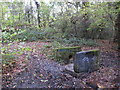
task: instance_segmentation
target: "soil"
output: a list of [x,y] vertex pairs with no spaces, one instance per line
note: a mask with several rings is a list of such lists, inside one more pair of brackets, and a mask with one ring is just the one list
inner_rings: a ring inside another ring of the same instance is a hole
[[[12,43],[10,50],[11,48],[11,50],[16,47],[17,48],[20,46],[27,47],[27,46],[31,47],[33,51],[31,51],[30,56],[28,59],[28,61],[27,65],[22,63],[19,63],[14,70],[10,71],[6,73],[3,72],[2,85],[3,88],[95,88],[90,86],[91,85],[95,84],[100,88],[119,88],[120,83],[119,76],[119,60],[118,51],[113,49],[114,45],[115,46],[117,45],[114,43],[109,43],[109,41],[107,40],[99,40],[96,42],[98,42],[100,46],[98,47],[93,47],[85,46],[81,49],[83,50],[87,50],[99,48],[101,52],[101,66],[99,70],[92,72],[91,72],[86,76],[83,78],[78,78],[73,76],[68,73],[62,72],[66,69],[65,65],[62,65],[57,62],[54,61],[47,58],[46,55],[41,52],[44,45],[48,45],[50,43],[44,42],[38,42],[20,43]],[[22,61],[26,57],[28,53],[26,52],[21,55]]]

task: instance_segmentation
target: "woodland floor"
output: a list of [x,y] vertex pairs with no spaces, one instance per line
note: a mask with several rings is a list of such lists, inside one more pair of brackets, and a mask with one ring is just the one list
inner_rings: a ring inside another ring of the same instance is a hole
[[108,88],[119,88],[120,83],[119,76],[119,62],[118,51],[117,51],[114,49],[116,45],[115,43],[109,43],[109,41],[105,40],[97,40],[100,46],[98,47],[92,47],[86,46],[82,47],[82,50],[87,50],[99,48],[101,52],[101,66],[99,70],[90,73],[85,77],[80,79],[80,78],[73,77],[73,76],[62,71],[65,70],[65,66],[63,65],[61,65],[53,60],[49,60],[41,51],[42,51],[43,45],[47,45],[50,43],[44,42],[39,42],[41,41],[36,42],[22,43],[12,43],[12,45],[10,47],[11,50],[14,50],[14,48],[18,48],[19,46],[26,47],[31,47],[33,51],[30,52],[30,58],[29,56],[27,65],[21,62],[20,61],[24,61],[25,58],[28,52],[26,52],[19,56],[19,61],[18,65],[13,70],[9,70],[9,73],[7,70],[3,70],[2,87],[5,88],[91,88],[90,86],[86,84],[86,82],[92,84],[97,84],[98,87],[103,88],[101,87]]

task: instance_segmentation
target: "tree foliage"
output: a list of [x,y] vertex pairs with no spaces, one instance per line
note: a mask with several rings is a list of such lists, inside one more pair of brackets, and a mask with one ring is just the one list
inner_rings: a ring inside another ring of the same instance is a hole
[[44,40],[49,40],[47,39],[61,41],[63,42],[71,39],[76,38],[75,40],[88,39],[112,39],[117,36],[116,35],[116,20],[120,9],[117,3],[120,3],[118,2],[51,2],[48,4],[49,3],[33,1],[31,2],[27,2],[27,5],[23,2],[1,2],[0,4],[1,6],[0,13],[1,11],[0,18],[2,26],[3,38],[3,42],[18,41],[33,41],[41,39]]

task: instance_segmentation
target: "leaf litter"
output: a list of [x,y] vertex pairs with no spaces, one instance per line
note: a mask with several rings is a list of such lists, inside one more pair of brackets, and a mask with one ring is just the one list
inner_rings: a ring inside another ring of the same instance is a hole
[[[3,88],[92,88],[96,87],[96,86],[100,88],[118,88],[119,86],[120,81],[119,80],[119,68],[118,64],[119,62],[118,51],[117,51],[111,48],[116,45],[113,43],[109,44],[109,41],[105,40],[98,40],[98,41],[100,45],[99,47],[92,47],[86,46],[81,49],[84,50],[88,50],[98,48],[101,50],[101,66],[99,70],[89,73],[89,75],[85,78],[80,79],[74,77],[69,74],[61,72],[65,69],[65,66],[58,63],[52,60],[50,60],[45,56],[46,55],[40,52],[44,49],[42,49],[44,45],[49,45],[49,43],[45,42],[39,42],[41,41],[36,42],[22,43],[11,43],[9,49],[12,51],[19,51],[18,47],[19,48],[23,48],[28,47],[32,50],[28,51],[23,51],[23,53],[19,55],[18,62],[17,66],[11,71],[9,71],[5,73],[3,71],[3,75],[2,82]],[[27,63],[23,63],[25,62],[27,57]]]

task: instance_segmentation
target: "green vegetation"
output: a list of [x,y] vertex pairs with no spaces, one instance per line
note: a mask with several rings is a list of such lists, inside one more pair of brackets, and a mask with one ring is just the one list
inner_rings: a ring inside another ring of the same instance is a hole
[[[3,64],[3,66],[7,66],[7,67],[13,66],[15,63],[17,61],[15,59],[17,58],[14,55],[11,55],[11,54],[4,54],[4,55],[2,55],[2,64]],[[8,65],[8,66],[7,65]]]
[[21,46],[20,45],[17,49],[16,46],[12,51],[10,48],[11,43],[10,45],[9,43],[7,47],[2,47],[1,52],[2,50],[1,56],[2,54],[2,66],[3,70],[9,69],[10,71],[17,65],[18,65],[19,62],[26,63],[29,61],[26,59],[23,60],[19,59],[19,56],[23,54],[24,53],[26,53],[26,57],[28,58],[31,50],[32,51],[33,50],[28,47],[25,47],[25,48]]
[[54,55],[53,55],[56,60],[60,62],[63,62],[67,64],[70,63],[70,60],[72,57],[73,59],[76,53],[77,52],[81,51],[81,47],[79,46],[75,46],[77,47],[67,47],[61,48],[57,48],[53,50],[54,52],[53,51]]
[[[116,28],[115,23],[116,25],[116,19],[119,12],[119,3],[115,2],[101,2],[103,3],[98,2],[94,3],[86,2],[79,3],[81,2],[52,2],[48,4],[41,2],[39,3],[39,7],[33,9],[29,9],[34,7],[31,5],[36,3],[34,2],[30,2],[30,5],[26,4],[25,6],[23,2],[12,2],[14,3],[8,2],[10,3],[5,2],[1,2],[0,4],[1,8],[1,13],[0,17],[1,23],[3,43],[7,43],[15,41],[26,41],[30,42],[31,41],[44,40],[57,41],[61,43],[64,43],[72,45],[81,45],[79,44],[86,45],[96,45],[96,44],[93,39],[111,39],[115,37],[116,37]],[[55,7],[59,7],[60,10],[56,11],[58,9]],[[35,14],[34,9],[36,9],[36,13]],[[34,15],[36,14],[37,16]]]
[[[2,32],[2,41],[0,41],[4,44],[12,42],[25,42],[40,41],[44,41],[52,43],[48,46],[44,46],[43,54],[44,53],[46,53],[46,50],[64,47],[85,46],[98,46],[98,45],[95,40],[98,39],[102,39],[106,40],[106,39],[119,42],[119,24],[120,6],[120,2],[81,2],[65,2],[67,1],[61,2],[49,2],[49,3],[33,1],[30,0],[29,3],[21,2],[14,2],[16,1],[10,2],[0,2],[0,29]],[[22,53],[21,49],[19,52],[11,52],[11,54]],[[8,55],[8,57],[12,59],[12,55]],[[37,2],[38,4],[35,3]]]

